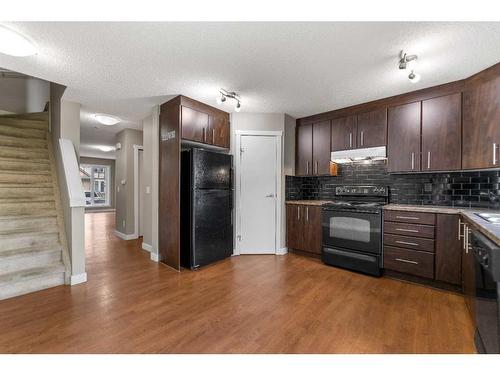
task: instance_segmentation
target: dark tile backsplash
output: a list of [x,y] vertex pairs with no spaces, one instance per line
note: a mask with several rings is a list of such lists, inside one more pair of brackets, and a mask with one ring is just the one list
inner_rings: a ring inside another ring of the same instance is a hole
[[390,203],[426,205],[438,205],[451,206],[500,208],[499,203],[492,202],[487,195],[491,192],[500,196],[500,170],[472,172],[419,173],[417,174],[388,174],[385,161],[372,164],[345,164],[339,166],[339,176],[305,177],[286,176],[286,200],[307,199],[333,199],[335,186],[342,185],[379,185],[390,186]]

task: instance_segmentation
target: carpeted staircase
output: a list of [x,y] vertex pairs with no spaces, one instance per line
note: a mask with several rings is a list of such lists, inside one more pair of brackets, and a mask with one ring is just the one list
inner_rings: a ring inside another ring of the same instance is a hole
[[68,253],[60,204],[55,165],[48,130],[48,112],[31,114],[0,116],[0,300],[67,283],[70,274]]

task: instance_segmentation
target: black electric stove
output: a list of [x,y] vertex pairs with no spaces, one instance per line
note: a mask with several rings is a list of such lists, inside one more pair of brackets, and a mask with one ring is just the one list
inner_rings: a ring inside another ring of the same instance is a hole
[[331,203],[322,206],[322,225],[323,235],[322,258],[323,262],[330,265],[349,269],[377,276],[381,276],[382,264],[382,206],[388,203],[388,186],[336,186],[335,191],[335,200]]

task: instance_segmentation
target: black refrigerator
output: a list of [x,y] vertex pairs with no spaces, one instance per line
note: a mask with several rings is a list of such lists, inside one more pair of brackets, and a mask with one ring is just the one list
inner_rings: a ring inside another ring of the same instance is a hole
[[232,156],[230,155],[197,148],[186,150],[181,152],[181,266],[186,268],[195,269],[231,256],[233,251],[232,197],[233,193],[232,180]]

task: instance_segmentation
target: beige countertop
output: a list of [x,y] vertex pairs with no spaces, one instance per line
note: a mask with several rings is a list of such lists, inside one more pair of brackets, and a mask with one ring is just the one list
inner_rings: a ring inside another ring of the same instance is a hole
[[477,215],[480,213],[500,213],[500,210],[496,210],[480,208],[464,208],[456,207],[415,205],[393,204],[389,204],[383,207],[387,210],[393,210],[417,212],[442,213],[447,214],[460,214],[465,222],[475,229],[482,233],[500,246],[500,225],[490,223]]

